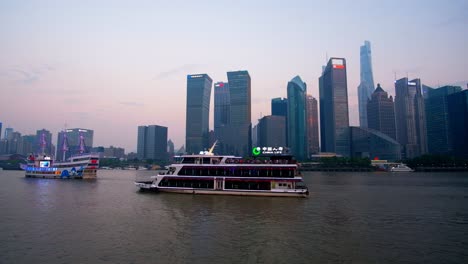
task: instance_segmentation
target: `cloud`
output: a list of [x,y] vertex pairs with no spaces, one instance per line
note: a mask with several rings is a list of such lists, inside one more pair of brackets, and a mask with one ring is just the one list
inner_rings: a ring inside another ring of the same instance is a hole
[[55,71],[55,68],[46,64],[44,64],[39,66],[28,69],[24,69],[21,67],[16,67],[3,70],[0,71],[0,77],[2,77],[13,82],[23,84],[30,84],[34,83],[38,81],[46,74],[51,71]]
[[168,70],[169,71],[162,72],[156,75],[153,79],[154,80],[159,80],[167,78],[173,75],[180,75],[178,74],[183,73],[185,74],[190,71],[193,71],[201,66],[202,65],[196,64],[184,64],[182,66]]

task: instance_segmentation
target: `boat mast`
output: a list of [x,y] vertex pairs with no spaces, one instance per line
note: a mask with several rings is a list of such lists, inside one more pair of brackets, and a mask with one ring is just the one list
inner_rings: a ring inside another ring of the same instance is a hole
[[62,153],[63,153],[62,160],[65,161],[66,156],[66,152],[69,150],[68,145],[67,133],[65,129],[63,132],[63,136]]
[[45,148],[47,144],[46,140],[45,139],[45,133],[42,133],[41,136],[40,143],[42,155],[45,155]]
[[80,145],[79,146],[79,153],[82,154],[85,152],[85,144],[84,137],[81,131],[79,134]]

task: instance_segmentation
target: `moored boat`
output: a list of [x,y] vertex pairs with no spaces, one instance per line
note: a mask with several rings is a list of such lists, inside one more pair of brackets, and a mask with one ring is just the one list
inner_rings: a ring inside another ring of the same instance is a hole
[[296,162],[291,155],[275,155],[245,159],[239,157],[227,155],[214,155],[210,152],[196,155],[183,155],[178,158],[180,161],[169,166],[166,172],[160,173],[148,179],[135,181],[135,185],[142,190],[148,190],[166,192],[198,194],[217,194],[263,196],[307,197],[309,193],[297,168]]
[[402,164],[397,164],[397,165],[390,168],[390,171],[393,172],[411,172],[415,171],[406,165],[401,163]]

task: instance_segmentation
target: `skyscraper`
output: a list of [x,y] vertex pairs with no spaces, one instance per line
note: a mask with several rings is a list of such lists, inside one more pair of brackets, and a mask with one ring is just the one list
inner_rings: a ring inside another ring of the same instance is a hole
[[167,161],[167,140],[168,128],[163,126],[153,125],[147,126],[138,126],[137,151],[137,155],[139,159],[149,159],[163,161]]
[[307,86],[298,75],[288,82],[287,89],[288,107],[287,116],[288,146],[290,149],[292,154],[299,160],[303,160],[308,157],[307,152],[308,147],[307,144],[306,109],[306,98]]
[[344,58],[331,58],[328,63],[322,75],[319,79],[320,107],[320,126],[321,152],[333,152],[346,157],[350,157],[350,140],[349,127],[348,104],[347,85],[346,66],[346,62]]
[[375,86],[374,85],[372,65],[371,46],[370,41],[365,41],[363,46],[360,47],[360,83],[358,87],[359,118],[361,127],[368,127],[367,112],[367,103],[371,96],[373,92]]
[[0,141],[2,137],[2,122],[0,122]]
[[368,128],[370,128],[379,131],[395,140],[396,140],[396,130],[395,111],[395,107],[394,102],[392,96],[388,97],[388,93],[383,90],[379,83],[376,88],[367,104],[367,108]]
[[232,72],[227,72],[230,94],[230,118],[229,133],[226,138],[227,151],[234,155],[246,156],[250,154],[252,143],[251,135],[252,131],[251,118],[251,79],[248,71],[236,71]]
[[186,119],[186,145],[185,145],[187,153],[198,153],[209,147],[209,114],[212,79],[206,74],[187,75],[187,96]]
[[450,133],[453,140],[453,149],[452,153],[458,157],[468,158],[468,90],[463,90],[463,91],[451,94],[447,96]]
[[425,106],[427,130],[427,134],[428,152],[432,154],[450,154],[453,150],[452,140],[453,140],[450,130],[449,124],[448,101],[447,96],[461,91],[461,87],[455,86],[445,86],[435,89],[431,89],[427,91],[425,102]]
[[221,153],[226,154],[225,147],[226,138],[227,134],[227,127],[230,123],[230,95],[229,84],[226,82],[217,82],[214,86],[214,134],[215,140],[218,140],[215,151],[220,154]]
[[[93,145],[93,139],[94,131],[89,129],[75,128],[73,129],[67,129],[58,133],[57,144],[57,152],[56,156],[57,160],[64,160],[72,155],[76,155],[81,152],[85,153],[89,153]],[[81,146],[82,138],[83,140],[84,146]]]
[[288,104],[288,100],[285,98],[273,98],[271,101],[271,115],[282,116],[287,117]]
[[286,147],[285,120],[285,116],[275,116],[271,115],[269,116],[265,116],[260,119],[258,125],[258,129],[257,133],[258,137],[257,146],[264,147]]
[[395,81],[395,110],[397,133],[397,141],[402,145],[403,151],[403,158],[413,158],[424,154],[427,152],[426,125],[424,101],[421,89],[421,83],[420,79],[415,79],[409,82],[407,78],[403,78]]
[[306,95],[306,106],[307,128],[307,135],[308,155],[320,152],[319,151],[319,142],[318,119],[318,107],[317,100],[311,95]]

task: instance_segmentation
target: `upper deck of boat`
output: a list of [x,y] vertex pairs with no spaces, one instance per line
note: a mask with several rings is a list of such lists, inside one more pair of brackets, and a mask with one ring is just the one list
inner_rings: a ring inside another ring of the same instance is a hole
[[175,164],[190,165],[240,165],[247,164],[252,165],[271,164],[296,165],[296,162],[291,155],[279,155],[263,156],[244,158],[231,155],[216,155],[196,154],[194,155],[183,155],[175,157]]

